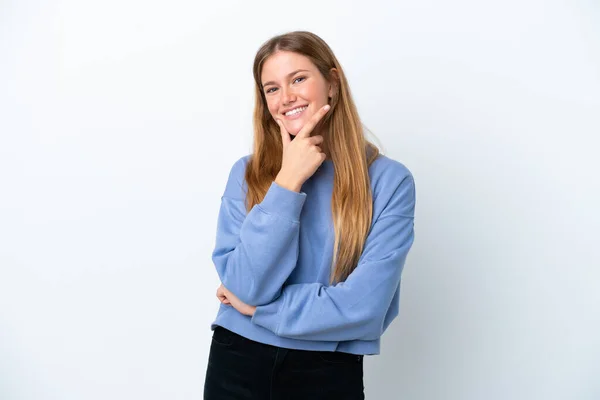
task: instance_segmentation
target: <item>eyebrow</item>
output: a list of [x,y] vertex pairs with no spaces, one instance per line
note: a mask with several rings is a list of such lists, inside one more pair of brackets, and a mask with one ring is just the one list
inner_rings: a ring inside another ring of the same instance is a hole
[[[310,71],[302,69],[299,69],[292,72],[287,75],[288,78],[292,77],[294,75],[299,72],[310,72]],[[263,83],[262,85],[263,89],[264,87],[269,85],[273,85],[277,84],[273,81],[268,81],[270,82]]]

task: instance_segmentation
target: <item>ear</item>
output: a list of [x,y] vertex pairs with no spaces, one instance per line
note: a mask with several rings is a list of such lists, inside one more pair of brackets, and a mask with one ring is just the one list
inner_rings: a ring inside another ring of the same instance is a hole
[[336,68],[331,68],[329,72],[329,88],[328,97],[331,98],[336,94],[339,87],[339,76],[338,72]]

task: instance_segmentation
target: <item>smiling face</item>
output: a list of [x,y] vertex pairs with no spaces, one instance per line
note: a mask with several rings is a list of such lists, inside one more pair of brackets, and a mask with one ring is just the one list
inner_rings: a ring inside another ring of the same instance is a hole
[[274,119],[280,119],[289,133],[293,135],[297,134],[308,120],[313,116],[315,112],[328,103],[328,99],[333,95],[333,88],[316,67],[307,57],[297,53],[285,51],[278,51],[272,55],[264,62],[261,75],[261,80],[268,110]]

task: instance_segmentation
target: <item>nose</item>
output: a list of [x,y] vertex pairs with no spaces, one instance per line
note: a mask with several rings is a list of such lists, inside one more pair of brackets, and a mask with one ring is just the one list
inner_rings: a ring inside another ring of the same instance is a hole
[[284,106],[286,106],[296,101],[296,96],[292,89],[283,87],[285,88],[282,88],[282,101]]

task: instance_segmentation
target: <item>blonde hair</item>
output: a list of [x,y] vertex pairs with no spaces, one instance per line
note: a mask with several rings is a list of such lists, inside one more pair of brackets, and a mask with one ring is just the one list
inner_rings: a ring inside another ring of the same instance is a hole
[[[341,66],[329,46],[317,35],[304,31],[296,31],[273,37],[262,45],[255,56],[253,71],[255,82],[254,136],[253,149],[245,174],[248,189],[246,203],[248,211],[255,205],[261,202],[281,168],[283,146],[279,127],[270,114],[268,109],[261,82],[262,68],[266,59],[278,51],[288,51],[307,56],[329,83],[333,83],[336,89],[330,101],[331,109],[319,124],[323,128],[325,144],[334,166],[334,179],[331,205],[335,238],[330,283],[344,281],[357,265],[372,222],[373,204],[368,167],[379,156],[379,149],[365,138],[363,128],[344,73]],[[331,68],[336,68],[337,74],[330,74]]]

